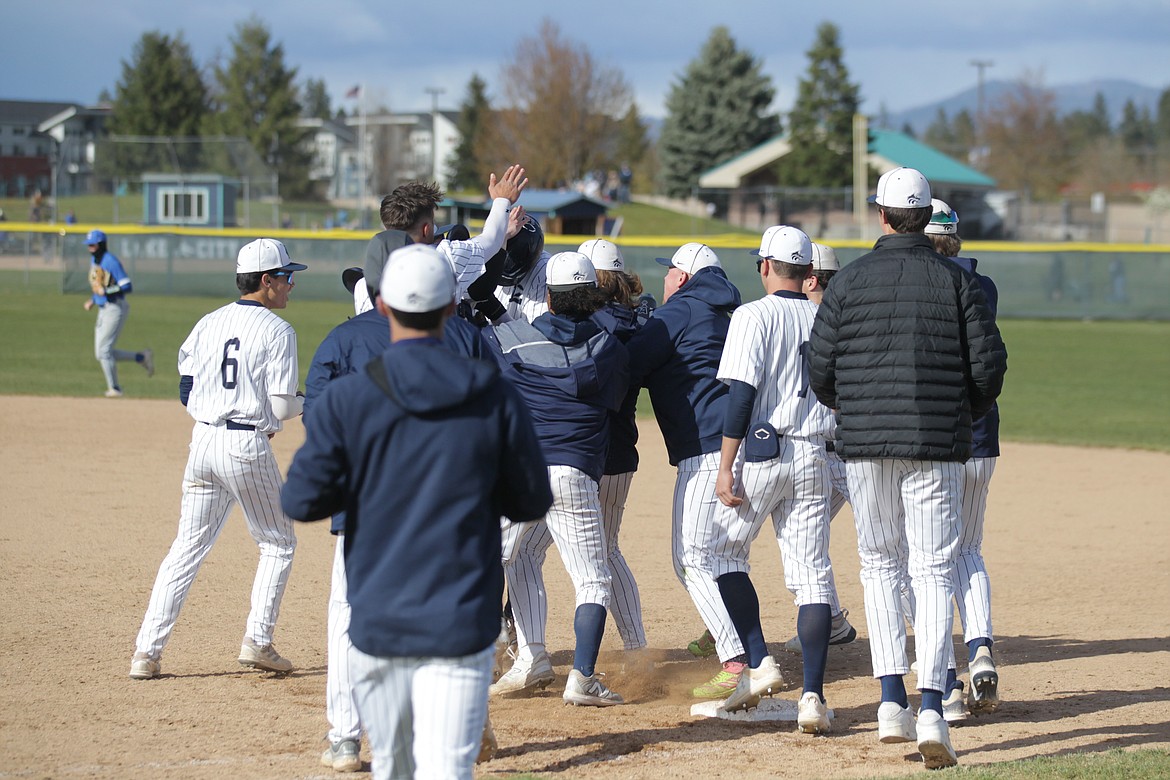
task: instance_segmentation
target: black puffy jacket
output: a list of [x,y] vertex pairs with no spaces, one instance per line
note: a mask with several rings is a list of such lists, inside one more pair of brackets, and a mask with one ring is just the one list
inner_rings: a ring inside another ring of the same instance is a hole
[[966,461],[971,455],[971,420],[987,413],[999,394],[1006,369],[1006,350],[983,291],[973,275],[934,251],[928,239],[920,233],[886,235],[878,240],[873,251],[846,266],[829,283],[811,333],[809,354],[811,386],[821,403],[839,411],[836,450],[844,458],[900,458],[940,461]]

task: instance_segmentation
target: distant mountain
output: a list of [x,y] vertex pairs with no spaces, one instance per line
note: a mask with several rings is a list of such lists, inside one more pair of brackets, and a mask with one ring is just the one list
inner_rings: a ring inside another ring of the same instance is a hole
[[[1071,112],[1091,110],[1096,96],[1099,92],[1103,94],[1112,123],[1115,127],[1121,119],[1126,102],[1132,99],[1136,106],[1148,108],[1152,115],[1156,115],[1158,102],[1163,89],[1150,87],[1130,81],[1113,79],[1046,87],[1055,94],[1057,114],[1062,116]],[[900,130],[907,124],[920,136],[934,120],[941,107],[950,119],[965,108],[974,118],[978,111],[978,88],[972,87],[951,97],[931,104],[896,112],[887,112],[885,125],[891,129]],[[990,109],[1001,96],[1014,90],[1016,82],[993,80],[984,83],[984,109]]]

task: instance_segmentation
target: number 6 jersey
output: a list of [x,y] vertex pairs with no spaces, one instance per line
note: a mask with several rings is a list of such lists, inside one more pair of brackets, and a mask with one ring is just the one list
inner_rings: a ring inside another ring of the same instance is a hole
[[211,312],[198,322],[179,350],[178,367],[179,375],[194,377],[187,405],[188,412],[197,421],[214,425],[224,421],[255,426],[258,432],[271,433],[282,430],[282,423],[274,414],[269,397],[273,395],[296,395],[299,376],[296,335],[292,326],[260,303],[248,300],[238,300]]

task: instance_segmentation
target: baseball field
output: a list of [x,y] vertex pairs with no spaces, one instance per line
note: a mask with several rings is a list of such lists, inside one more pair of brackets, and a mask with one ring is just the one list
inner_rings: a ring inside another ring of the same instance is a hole
[[[104,385],[92,352],[92,316],[81,311],[81,301],[0,272],[3,371],[0,375],[0,469],[5,487],[0,535],[0,777],[273,778],[333,776],[317,763],[324,744],[325,623],[333,540],[324,524],[303,526],[275,644],[298,668],[285,678],[244,670],[236,662],[257,554],[237,509],[197,578],[155,681],[135,682],[126,677],[134,640],[158,566],[174,536],[191,420],[177,401],[174,352],[196,318],[221,302],[180,298],[136,299],[120,348],[154,347],[160,369],[154,379],[123,363],[125,399],[99,398]],[[1161,777],[1170,774],[1170,479],[1170,323],[1002,322],[1010,365],[1002,405],[1006,441],[991,489],[985,551],[992,580],[1002,709],[952,731],[964,777]],[[624,523],[622,547],[640,583],[653,665],[627,664],[609,628],[599,668],[630,704],[605,710],[564,707],[559,692],[571,663],[573,594],[556,554],[548,561],[549,645],[559,682],[532,698],[493,701],[491,711],[501,750],[479,775],[584,778],[894,777],[924,772],[912,745],[881,745],[875,735],[877,684],[871,679],[852,517],[847,508],[834,522],[832,550],[841,597],[861,635],[858,641],[830,652],[826,697],[836,714],[834,733],[819,738],[797,734],[792,723],[742,723],[691,717],[689,689],[717,671],[716,661],[693,659],[684,648],[703,629],[670,566],[669,511],[673,475],[652,417],[642,418],[641,457]],[[783,586],[777,547],[761,536],[752,557],[767,638],[787,679],[796,682],[781,698],[796,701],[801,660],[779,646],[794,633],[795,608]],[[317,342],[347,311],[340,303],[297,303],[285,312],[300,334],[303,373]],[[298,420],[272,441],[285,468],[304,437]]]

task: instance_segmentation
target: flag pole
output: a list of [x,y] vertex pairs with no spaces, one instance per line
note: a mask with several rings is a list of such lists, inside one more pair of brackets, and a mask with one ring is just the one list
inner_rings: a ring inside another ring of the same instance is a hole
[[359,147],[360,159],[359,207],[360,218],[362,226],[365,227],[366,190],[367,186],[366,175],[366,159],[368,151],[367,132],[366,89],[363,81],[359,86],[359,106],[360,118],[359,123],[361,135]]

